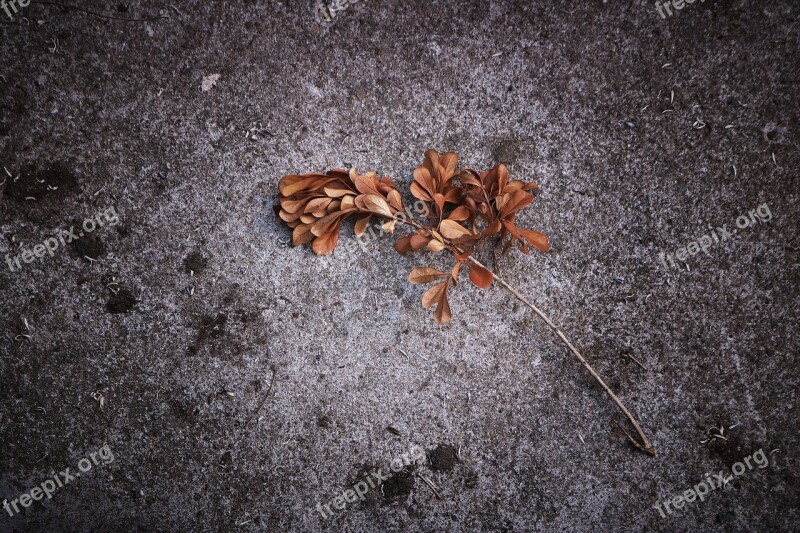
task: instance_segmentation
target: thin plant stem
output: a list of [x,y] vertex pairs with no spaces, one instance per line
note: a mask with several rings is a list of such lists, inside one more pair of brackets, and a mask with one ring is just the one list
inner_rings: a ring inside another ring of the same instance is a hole
[[[518,299],[529,307],[546,322],[549,327],[554,331],[611,398],[620,410],[630,422],[637,432],[641,442],[637,441],[626,431],[622,428],[628,438],[634,446],[652,456],[656,456],[656,451],[636,419],[598,373],[574,346],[565,335],[552,321],[548,316],[501,277],[493,273],[495,279]],[[489,269],[471,255],[469,261],[482,268]]]

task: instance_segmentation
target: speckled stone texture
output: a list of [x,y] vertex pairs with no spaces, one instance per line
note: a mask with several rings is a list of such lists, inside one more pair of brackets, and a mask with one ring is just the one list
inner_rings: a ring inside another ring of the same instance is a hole
[[[4,183],[0,188],[0,324],[0,497],[13,501],[107,444],[114,456],[14,516],[0,509],[0,531],[785,531],[800,529],[800,441],[798,437],[798,154],[800,5],[793,1],[696,1],[662,19],[653,2],[359,2],[324,22],[311,2],[134,2],[80,2],[81,8],[122,18],[169,17],[128,23],[39,3],[21,7],[12,21],[0,10],[0,153]],[[519,223],[550,235],[549,254],[511,252],[501,265],[502,275],[550,314],[639,418],[659,452],[654,459],[632,448],[615,426],[615,406],[543,323],[499,285],[481,291],[464,280],[451,295],[453,322],[441,328],[419,304],[423,289],[405,281],[412,267],[450,265],[444,255],[396,255],[390,236],[321,261],[307,247],[286,246],[290,231],[273,217],[280,176],[349,165],[395,177],[404,190],[429,147],[457,151],[465,164],[482,170],[504,160],[514,176],[539,181],[541,193]],[[317,509],[417,445],[429,455],[325,519]],[[769,459],[663,518],[655,507],[760,451]],[[55,237],[97,215],[103,224],[64,245]],[[13,258],[53,238],[57,246],[17,268]],[[705,235],[718,238],[704,253],[690,244]],[[201,91],[202,79],[220,74],[210,91]],[[681,254],[674,267],[659,253]],[[765,203],[771,216],[749,216]]]

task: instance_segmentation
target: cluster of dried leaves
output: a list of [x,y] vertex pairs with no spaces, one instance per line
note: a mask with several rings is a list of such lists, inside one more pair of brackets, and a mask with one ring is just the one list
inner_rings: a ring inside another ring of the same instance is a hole
[[403,211],[402,199],[395,183],[388,177],[378,178],[374,171],[361,175],[354,168],[349,171],[334,169],[322,174],[286,175],[279,181],[280,201],[278,216],[293,229],[292,242],[297,245],[313,241],[312,248],[317,255],[328,255],[337,246],[342,222],[351,215],[362,215],[355,225],[355,234],[360,237],[366,230],[373,216],[388,219],[383,228],[393,233],[395,222],[395,215]]
[[397,222],[411,226],[416,233],[396,240],[395,249],[401,253],[424,249],[434,252],[449,251],[456,261],[448,273],[429,267],[415,268],[408,276],[412,284],[424,284],[439,281],[423,294],[422,305],[426,309],[436,305],[435,321],[445,325],[452,317],[447,295],[449,288],[456,285],[460,271],[466,264],[470,280],[481,289],[489,287],[493,280],[492,272],[470,260],[490,253],[496,268],[497,248],[505,255],[514,242],[519,242],[523,252],[527,254],[531,246],[543,251],[549,250],[547,236],[539,232],[517,227],[515,220],[518,212],[533,202],[537,183],[510,179],[507,167],[503,163],[481,173],[469,168],[458,170],[458,156],[452,152],[441,154],[434,150],[427,150],[423,164],[414,170],[410,193],[426,208],[417,210],[426,214],[416,218],[408,216],[395,183],[388,177],[378,178],[375,172],[360,174],[355,170],[333,169],[324,174],[286,175],[279,182],[280,189],[278,216],[293,229],[293,243],[297,245],[313,241],[312,248],[317,255],[327,255],[336,247],[342,222],[351,215],[359,217],[355,225],[356,236],[362,236],[373,218],[384,219],[383,228],[392,234]]

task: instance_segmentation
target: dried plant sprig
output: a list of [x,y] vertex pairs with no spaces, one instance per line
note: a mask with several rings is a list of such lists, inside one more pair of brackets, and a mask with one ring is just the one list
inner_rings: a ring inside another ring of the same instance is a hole
[[[292,240],[297,245],[313,241],[312,248],[317,255],[327,255],[336,248],[342,222],[352,214],[360,217],[355,224],[356,236],[364,235],[372,218],[387,220],[381,226],[391,234],[398,222],[410,226],[415,232],[394,242],[396,250],[401,253],[424,249],[437,253],[448,251],[456,261],[448,273],[428,266],[413,269],[407,277],[412,284],[436,283],[422,294],[422,306],[426,309],[435,306],[434,320],[445,325],[453,318],[447,296],[449,288],[457,285],[459,274],[465,265],[469,271],[469,280],[479,288],[488,288],[496,280],[543,319],[607,393],[638,433],[638,441],[623,429],[630,442],[639,449],[654,456],[655,450],[636,419],[586,359],[546,315],[498,274],[496,248],[501,247],[501,255],[505,255],[514,242],[519,242],[521,250],[527,254],[531,246],[544,252],[549,250],[548,237],[543,233],[518,227],[515,220],[518,213],[533,202],[537,183],[510,179],[507,167],[502,163],[481,173],[469,168],[457,170],[458,157],[453,151],[442,154],[428,149],[422,164],[414,170],[410,193],[425,206],[421,220],[407,216],[396,184],[388,177],[378,178],[376,173],[359,174],[354,168],[349,171],[334,169],[322,174],[287,175],[280,179],[278,216],[293,229]],[[482,255],[491,255],[494,262],[494,273],[479,260]]]

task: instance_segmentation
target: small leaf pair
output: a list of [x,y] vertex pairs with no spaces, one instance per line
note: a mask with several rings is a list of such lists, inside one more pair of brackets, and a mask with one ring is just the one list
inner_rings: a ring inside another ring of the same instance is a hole
[[[434,305],[438,306],[433,317],[438,324],[446,324],[451,320],[452,315],[447,297],[447,293],[451,283],[456,286],[458,275],[463,264],[468,261],[464,259],[457,262],[453,267],[450,274],[431,267],[421,267],[413,269],[409,274],[408,279],[411,284],[427,284],[446,277],[447,279],[429,288],[422,296],[422,307],[427,309]],[[481,288],[487,288],[492,284],[493,274],[487,269],[471,263],[468,267],[470,271],[470,280],[477,286]]]

